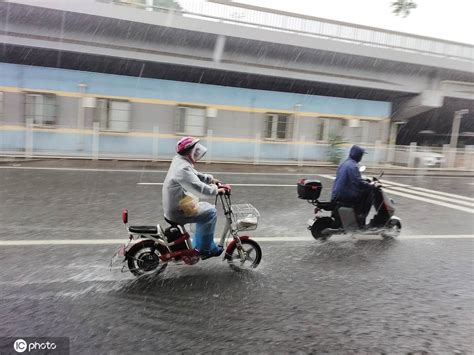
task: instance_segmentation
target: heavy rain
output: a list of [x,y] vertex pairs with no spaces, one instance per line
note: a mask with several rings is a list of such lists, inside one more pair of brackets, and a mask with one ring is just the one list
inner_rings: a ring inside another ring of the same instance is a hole
[[3,0],[0,9],[0,354],[199,354],[204,353],[297,354],[473,354],[474,150],[474,45],[465,28],[474,5],[458,0],[444,6],[427,0],[360,1],[180,0]]

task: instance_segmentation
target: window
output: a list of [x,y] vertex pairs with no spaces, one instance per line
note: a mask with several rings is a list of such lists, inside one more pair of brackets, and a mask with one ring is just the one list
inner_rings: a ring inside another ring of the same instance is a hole
[[337,118],[324,118],[323,124],[320,136],[320,140],[327,141],[336,137],[344,137],[345,131],[344,129],[347,122],[343,119]]
[[51,125],[55,124],[56,116],[56,95],[45,94],[27,93],[25,100],[25,119],[32,119],[34,124],[41,125]]
[[95,116],[95,121],[98,122],[101,130],[107,130],[121,132],[129,132],[130,114],[130,102],[126,101],[119,100],[115,100],[99,98],[96,103]]
[[178,106],[177,111],[177,125],[176,129],[177,133],[182,134],[193,136],[204,136],[206,133],[206,108],[202,107],[196,107]]
[[265,138],[267,139],[282,140],[289,139],[291,134],[290,119],[290,115],[280,114],[267,114],[265,124]]

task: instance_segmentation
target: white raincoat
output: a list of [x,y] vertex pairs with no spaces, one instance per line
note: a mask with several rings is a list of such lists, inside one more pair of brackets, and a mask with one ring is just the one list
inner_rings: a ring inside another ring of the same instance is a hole
[[215,184],[210,185],[214,177],[209,174],[203,174],[194,169],[193,165],[185,156],[177,155],[173,159],[164,182],[162,191],[163,197],[163,209],[165,218],[174,222],[182,224],[191,223],[198,216],[214,206],[208,203],[199,203],[196,207],[194,213],[183,210],[183,203],[191,199],[197,202],[197,198],[216,196],[218,190]]

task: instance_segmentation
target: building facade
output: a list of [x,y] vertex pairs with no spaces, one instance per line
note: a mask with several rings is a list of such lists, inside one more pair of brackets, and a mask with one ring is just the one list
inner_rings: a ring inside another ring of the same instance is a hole
[[32,129],[32,149],[36,152],[64,155],[86,155],[93,150],[94,135],[100,137],[97,143],[102,156],[115,155],[119,157],[148,157],[169,158],[173,153],[174,143],[180,136],[189,135],[201,137],[209,141],[212,158],[219,160],[246,160],[255,158],[256,153],[264,160],[297,160],[302,153],[305,160],[325,160],[325,149],[331,140],[340,139],[347,143],[362,143],[372,147],[376,141],[387,143],[391,103],[385,102],[340,98],[258,90],[107,74],[1,63],[0,110],[2,116],[1,149],[6,152],[25,149],[26,141],[24,130],[28,127]]

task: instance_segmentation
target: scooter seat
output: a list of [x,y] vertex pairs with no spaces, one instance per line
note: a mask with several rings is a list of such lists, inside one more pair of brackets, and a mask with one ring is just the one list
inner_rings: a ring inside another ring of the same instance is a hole
[[159,233],[158,232],[157,226],[131,226],[127,229],[129,229],[129,232],[133,233],[142,234],[151,234],[155,235]]
[[332,211],[334,208],[334,203],[331,201],[327,201],[323,202],[319,202],[317,203],[317,207],[323,210],[330,211]]

